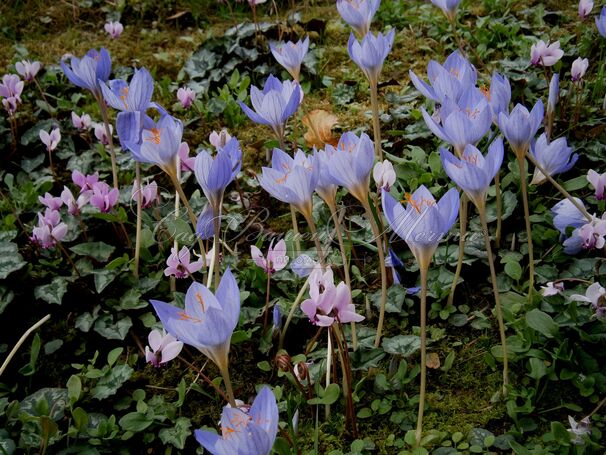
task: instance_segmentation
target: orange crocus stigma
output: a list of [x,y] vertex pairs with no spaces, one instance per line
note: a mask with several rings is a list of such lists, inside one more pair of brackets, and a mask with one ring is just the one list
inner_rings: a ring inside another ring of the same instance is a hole
[[127,96],[129,92],[129,87],[123,87],[120,91],[120,97],[119,97],[122,101],[125,107],[125,109],[128,109],[128,104],[126,100]]
[[195,295],[196,300],[199,302],[202,308],[202,311],[205,312],[206,310],[204,301],[200,293],[196,292]]
[[418,213],[422,212],[424,203],[427,207],[435,205],[435,201],[430,200],[423,198],[419,200],[412,199],[412,193],[405,193],[404,199],[401,202],[410,204]]
[[483,94],[488,101],[490,101],[491,97],[490,96],[490,92],[489,88],[486,85],[482,85],[480,88],[481,93]]
[[200,323],[203,321],[198,318],[190,315],[184,311],[180,311],[176,313],[179,315],[179,320],[185,321],[189,321],[193,323]]
[[153,142],[156,144],[160,144],[161,140],[161,132],[158,128],[153,128],[149,131],[151,134],[147,136],[145,140],[148,141]]

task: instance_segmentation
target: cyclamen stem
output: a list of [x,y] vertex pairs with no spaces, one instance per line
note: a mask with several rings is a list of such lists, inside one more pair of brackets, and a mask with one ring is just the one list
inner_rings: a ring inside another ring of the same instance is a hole
[[357,425],[352,393],[351,369],[349,359],[349,354],[341,324],[340,323],[334,324],[330,327],[333,332],[337,345],[341,361],[343,380],[343,391],[346,401],[346,421],[350,423],[352,430],[352,436],[357,439]]
[[370,81],[370,88],[371,102],[373,127],[374,137],[374,144],[375,154],[380,161],[383,161],[383,154],[381,144],[381,140],[380,121],[379,116],[378,93],[378,86],[377,81]]
[[485,245],[489,263],[496,310],[499,327],[500,336],[503,355],[503,394],[506,398],[508,391],[509,378],[508,371],[508,352],[505,331],[505,327],[500,300],[499,290],[490,241],[490,238],[486,216],[486,211],[485,207],[478,207],[479,214],[485,241]]
[[529,259],[529,284],[528,299],[531,300],[534,287],[534,261],[533,252],[532,233],[530,220],[527,185],[527,178],[525,164],[525,155],[527,151],[523,153],[516,153],[519,169],[521,190],[522,194],[525,218]]
[[496,224],[495,244],[498,249],[500,247],[500,243],[502,231],[502,199],[501,190],[500,173],[500,169],[496,174],[494,179],[495,185],[496,212],[496,218],[497,226]]
[[447,306],[451,307],[453,304],[455,292],[461,274],[464,256],[464,252],[466,237],[468,217],[468,197],[464,194],[460,200],[460,214],[459,221],[460,225],[459,252],[457,264],[453,280],[447,302]]
[[39,91],[43,99],[52,118],[54,118],[54,114],[49,102],[48,101],[40,84],[36,77],[34,77],[33,80]]
[[97,98],[105,128],[105,132],[107,137],[108,143],[108,147],[110,152],[112,169],[112,173],[113,187],[118,189],[118,174],[117,167],[115,150],[113,144],[113,138],[110,129],[108,113],[106,104],[101,95],[98,95]]
[[135,162],[135,180],[138,184],[138,188],[136,202],[136,217],[137,215],[136,223],[136,231],[134,267],[134,272],[135,278],[139,278],[140,249],[141,243],[142,217],[142,186],[140,164],[139,162]]
[[426,310],[427,288],[427,277],[429,265],[429,260],[421,259],[417,258],[418,264],[420,269],[421,285],[420,318],[421,357],[421,363],[420,392],[418,412],[417,423],[415,434],[416,447],[420,447],[422,435],[423,421],[425,400],[426,388]]
[[593,218],[585,208],[573,198],[571,194],[567,191],[545,170],[542,165],[540,165],[531,153],[527,152],[526,156],[529,160],[550,182],[560,193],[572,203],[574,207],[578,210],[585,216],[588,221],[592,221]]
[[363,204],[365,208],[367,216],[370,222],[377,248],[379,257],[381,277],[381,296],[379,318],[377,326],[377,331],[374,344],[375,347],[379,347],[381,339],[384,322],[385,310],[387,295],[387,277],[384,254],[382,237],[383,237],[376,223],[368,201],[364,201]]
[[303,285],[295,299],[291,308],[288,315],[283,328],[280,334],[279,342],[278,347],[278,351],[282,349],[286,333],[290,323],[294,315],[294,313],[298,307],[309,284],[308,278]]
[[[269,310],[270,292],[271,274],[271,270],[268,270],[267,273],[266,294],[266,298],[264,311],[263,334],[265,334],[267,329],[268,317]],[[268,263],[268,267],[272,267],[270,263]]]
[[78,277],[80,278],[81,276],[74,262],[69,253],[61,243],[62,242],[57,242],[57,245],[61,251],[63,253],[70,264],[72,268]]
[[[327,330],[327,349],[326,366],[325,385],[326,389],[330,384],[330,377],[332,362],[332,350],[333,352],[331,334],[330,330]],[[326,403],[325,408],[325,419],[328,420],[330,413],[330,405]]]

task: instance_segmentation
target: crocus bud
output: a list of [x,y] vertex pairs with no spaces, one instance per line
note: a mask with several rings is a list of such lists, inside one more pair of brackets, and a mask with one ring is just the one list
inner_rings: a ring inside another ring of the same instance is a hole
[[74,112],[71,113],[72,122],[73,126],[77,129],[82,131],[87,130],[91,127],[91,123],[92,124],[90,115],[86,114],[81,114],[83,115],[79,116]]
[[578,13],[580,18],[584,20],[588,17],[593,8],[594,4],[593,0],[580,0],[579,2],[578,9]]
[[116,21],[111,21],[107,23],[106,23],[104,27],[106,32],[109,34],[112,39],[116,39],[119,38],[122,33],[124,28],[123,26],[120,22]]
[[586,72],[589,65],[588,59],[579,57],[572,63],[571,74],[571,78],[573,82],[578,82],[582,79]]
[[396,181],[396,174],[393,167],[392,163],[387,160],[382,161],[384,162],[377,162],[373,169],[373,177],[377,187],[379,191],[383,189],[389,192],[391,187]]
[[177,92],[177,97],[183,108],[188,109],[193,103],[196,97],[195,92],[191,88],[187,87],[180,87]]

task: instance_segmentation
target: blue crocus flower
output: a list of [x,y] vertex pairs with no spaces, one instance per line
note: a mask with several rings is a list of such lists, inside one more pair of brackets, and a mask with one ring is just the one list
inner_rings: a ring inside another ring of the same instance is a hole
[[103,47],[98,51],[94,49],[89,50],[83,58],[72,57],[69,66],[62,61],[60,65],[65,75],[71,83],[81,88],[89,90],[97,97],[101,96],[100,82],[106,82],[109,78],[111,71],[111,58],[109,52]]
[[193,282],[186,293],[184,309],[156,300],[150,301],[167,332],[179,340],[199,350],[216,364],[222,372],[227,370],[231,336],[239,320],[240,308],[240,293],[236,282],[229,268],[225,272],[214,294],[205,286],[197,282]]
[[334,204],[338,187],[334,182],[329,171],[330,167],[330,157],[335,151],[334,147],[329,146],[324,150],[314,150],[314,153],[319,163],[319,176],[317,184],[316,191],[321,198],[328,204]]
[[456,102],[464,91],[471,86],[475,86],[477,79],[477,72],[474,66],[457,51],[453,51],[442,65],[432,59],[429,63],[427,69],[429,84],[423,81],[410,69],[409,74],[410,78],[414,85],[425,97],[441,104],[446,97]]
[[500,112],[509,112],[509,106],[511,99],[511,87],[507,77],[495,71],[492,76],[488,97],[489,104],[492,112],[492,120],[494,124],[498,124],[498,117]]
[[268,78],[262,91],[252,85],[250,95],[251,101],[254,111],[241,101],[238,102],[244,112],[253,122],[269,126],[280,140],[282,140],[287,119],[295,113],[299,106],[302,99],[302,90],[297,82],[286,81],[282,82],[271,74]]
[[446,96],[438,112],[437,112],[440,123],[422,107],[422,114],[427,125],[436,136],[454,146],[457,155],[461,154],[466,145],[478,143],[490,128],[492,116],[490,107],[486,98],[477,87],[468,87],[456,103]]
[[146,111],[150,105],[154,87],[152,78],[150,74],[144,67],[135,71],[130,84],[121,79],[112,80],[107,83],[103,82],[100,85],[105,101],[112,107],[120,111]]
[[547,116],[549,117],[554,115],[557,102],[559,98],[559,73],[554,73],[550,81],[548,97],[547,110]]
[[196,235],[199,239],[204,240],[212,238],[215,234],[214,223],[214,217],[212,208],[209,203],[204,208],[201,213],[198,217],[196,227]]
[[441,9],[451,23],[454,21],[456,16],[456,9],[459,4],[462,0],[430,0],[433,4]]
[[278,429],[279,413],[275,396],[269,386],[264,386],[258,394],[248,412],[240,408],[224,407],[221,417],[221,436],[213,432],[198,430],[194,432],[196,440],[208,451],[214,455],[268,455],[272,450],[276,437]]
[[360,36],[366,35],[369,31],[372,20],[380,5],[380,0],[337,0],[336,4],[338,12],[341,16],[356,32]]
[[296,42],[288,42],[270,43],[270,49],[274,57],[278,62],[282,66],[287,70],[294,80],[298,81],[300,76],[300,71],[301,65],[308,51],[309,45],[309,37],[306,37],[305,40]]
[[483,208],[485,203],[487,191],[493,179],[500,168],[503,160],[504,152],[503,141],[500,136],[491,143],[486,157],[475,147],[471,145],[467,145],[459,159],[453,155],[453,154],[445,149],[441,148],[440,153],[443,167],[446,173],[468,196],[474,203],[478,207]]
[[312,218],[312,199],[319,177],[319,163],[315,155],[307,155],[299,149],[293,158],[278,148],[273,150],[272,167],[262,167],[262,175],[258,177],[260,185],[273,197],[281,201],[292,205],[308,219]]
[[388,192],[382,192],[382,200],[383,210],[390,226],[399,237],[405,240],[421,267],[427,267],[440,241],[451,228],[457,218],[459,210],[459,194],[456,189],[452,188],[437,202],[427,188],[422,185],[411,195],[405,194],[406,209]]
[[[129,121],[126,130],[134,132],[132,134],[128,133],[125,137],[132,139],[124,141],[125,146],[130,150],[135,160],[139,162],[148,163],[157,165],[165,171],[169,176],[176,176],[176,159],[181,142],[183,130],[182,122],[167,114],[161,116],[157,123],[150,119],[148,124],[144,125],[141,119],[142,113],[131,113],[128,117]],[[142,128],[141,139],[140,143],[135,141],[139,128]],[[137,117],[142,123],[138,124]]]
[[[587,219],[583,213],[568,199],[566,198],[554,205],[551,210],[553,217],[554,226],[560,231],[562,237],[568,236],[566,232],[568,227],[579,228],[587,223]],[[584,207],[582,200],[578,198],[574,198],[577,203]]]
[[327,164],[329,173],[333,183],[337,185],[345,187],[351,194],[364,204],[367,203],[370,173],[372,169],[374,161],[374,144],[367,134],[363,133],[358,137],[354,132],[346,132],[341,137],[336,148],[328,144],[326,146],[325,151],[328,157]]
[[[572,154],[573,149],[567,145],[566,137],[562,137],[550,142],[548,140],[544,132],[531,147],[530,152],[541,167],[551,176],[568,171],[572,168],[578,159],[578,154]],[[531,184],[539,184],[544,182],[547,178],[539,169],[535,169]]]
[[221,203],[225,189],[234,179],[240,171],[242,159],[242,152],[238,140],[233,136],[217,153],[213,158],[207,151],[202,151],[196,156],[194,168],[195,176],[205,195],[213,209],[217,210]]
[[371,84],[377,84],[378,80],[384,61],[391,49],[394,41],[395,31],[391,30],[386,36],[379,32],[376,36],[370,32],[366,33],[360,42],[356,39],[355,35],[351,32],[348,44],[348,49],[350,57],[360,68],[364,73]]
[[539,99],[530,113],[525,106],[518,104],[514,107],[510,114],[503,112],[499,113],[498,124],[500,129],[514,151],[518,156],[523,157],[529,148],[531,142],[540,126],[544,116],[544,107],[543,102]]
[[606,38],[606,6],[604,7],[603,7],[599,16],[595,18],[595,20],[596,26],[599,32],[602,37]]

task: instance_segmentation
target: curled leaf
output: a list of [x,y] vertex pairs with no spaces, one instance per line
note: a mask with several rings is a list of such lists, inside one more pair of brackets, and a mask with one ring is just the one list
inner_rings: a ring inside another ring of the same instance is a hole
[[324,148],[325,144],[337,145],[338,139],[333,136],[332,129],[338,122],[338,118],[334,115],[322,109],[317,109],[310,112],[302,118],[302,122],[308,129],[304,136],[307,143],[310,147],[314,146],[318,148]]

